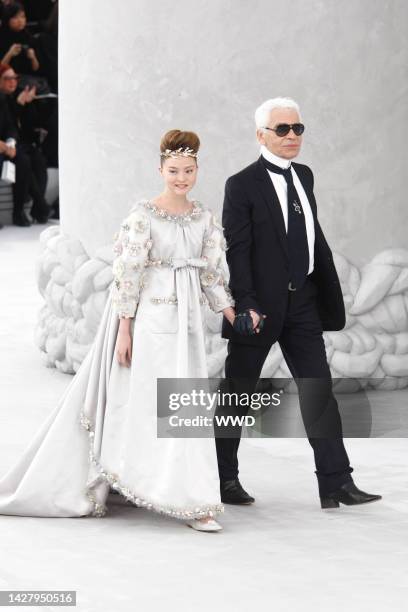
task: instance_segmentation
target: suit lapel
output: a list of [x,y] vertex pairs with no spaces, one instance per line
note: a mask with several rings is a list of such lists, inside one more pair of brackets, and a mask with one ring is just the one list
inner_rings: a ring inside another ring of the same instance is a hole
[[262,163],[261,158],[259,158],[256,167],[255,177],[258,190],[262,198],[266,203],[268,208],[272,215],[275,229],[276,229],[282,247],[287,257],[289,256],[286,231],[283,214],[279,200],[271,179],[265,167]]

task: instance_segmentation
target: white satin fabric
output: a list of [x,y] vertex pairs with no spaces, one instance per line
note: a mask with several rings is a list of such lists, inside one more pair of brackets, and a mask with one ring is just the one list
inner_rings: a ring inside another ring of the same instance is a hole
[[[156,405],[156,378],[207,378],[207,371],[203,325],[203,310],[205,300],[217,312],[234,303],[227,289],[222,267],[224,244],[221,226],[211,212],[195,202],[192,214],[176,216],[165,215],[148,201],[144,200],[135,205],[122,225],[116,244],[115,277],[92,348],[55,409],[44,422],[19,460],[0,481],[0,514],[52,517],[104,516],[110,486],[135,504],[177,518],[187,518],[214,515],[222,511],[214,438],[157,438]],[[118,315],[132,317],[133,354],[130,368],[120,366],[114,353],[119,322]]]

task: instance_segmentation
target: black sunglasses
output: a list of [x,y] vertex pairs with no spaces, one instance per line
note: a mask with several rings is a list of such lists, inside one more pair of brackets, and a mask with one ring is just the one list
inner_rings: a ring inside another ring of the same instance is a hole
[[297,123],[291,124],[281,123],[283,124],[278,124],[275,128],[265,127],[263,128],[275,132],[277,136],[282,137],[286,136],[290,132],[291,128],[296,136],[300,136],[304,131],[305,127],[303,123]]

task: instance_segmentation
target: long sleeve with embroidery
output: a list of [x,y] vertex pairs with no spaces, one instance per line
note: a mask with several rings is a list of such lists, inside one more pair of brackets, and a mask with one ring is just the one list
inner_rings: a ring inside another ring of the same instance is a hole
[[116,256],[113,262],[113,290],[112,300],[115,311],[119,318],[131,318],[135,316],[137,306],[145,275],[145,265],[152,243],[150,236],[150,218],[140,207],[135,207],[121,225],[119,233],[115,234],[114,252]]
[[207,267],[200,272],[200,281],[202,289],[208,300],[210,308],[217,313],[230,306],[234,306],[234,301],[228,286],[227,275],[227,266],[225,258],[226,242],[223,233],[223,228],[215,214],[208,210],[209,219],[204,234],[202,252],[202,257],[207,260]]

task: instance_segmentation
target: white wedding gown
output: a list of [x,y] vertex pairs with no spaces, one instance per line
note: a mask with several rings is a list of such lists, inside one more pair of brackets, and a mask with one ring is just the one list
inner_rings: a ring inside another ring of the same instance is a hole
[[[203,309],[206,301],[216,313],[233,304],[224,275],[223,263],[225,244],[221,226],[211,211],[194,201],[192,211],[181,215],[169,215],[145,199],[134,206],[115,237],[114,279],[96,337],[91,349],[55,409],[44,422],[19,460],[0,481],[0,514],[51,517],[103,516],[106,511],[106,500],[111,487],[135,504],[177,518],[212,516],[223,510],[220,497],[214,438],[157,438],[156,403],[156,378],[207,378],[207,371],[203,325]],[[114,353],[119,321],[118,316],[132,317],[133,354],[130,368],[120,366]]]

